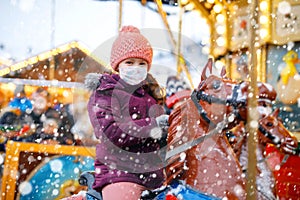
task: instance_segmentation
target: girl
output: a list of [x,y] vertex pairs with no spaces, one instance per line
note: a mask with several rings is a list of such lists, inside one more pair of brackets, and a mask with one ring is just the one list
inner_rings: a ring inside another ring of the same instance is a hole
[[87,76],[86,83],[90,89],[93,89],[88,105],[89,116],[94,129],[95,136],[100,140],[96,147],[95,172],[95,178],[94,189],[101,192],[104,200],[113,200],[122,199],[135,200],[139,199],[143,190],[156,188],[162,185],[163,181],[163,169],[158,167],[154,167],[156,160],[149,160],[147,155],[155,155],[152,157],[160,157],[156,153],[164,143],[165,139],[168,116],[164,115],[164,110],[162,105],[163,95],[158,84],[152,76],[148,73],[151,67],[153,53],[152,48],[147,40],[136,27],[130,26],[124,26],[113,44],[111,52],[111,67],[119,74],[105,74],[99,75],[91,74]]

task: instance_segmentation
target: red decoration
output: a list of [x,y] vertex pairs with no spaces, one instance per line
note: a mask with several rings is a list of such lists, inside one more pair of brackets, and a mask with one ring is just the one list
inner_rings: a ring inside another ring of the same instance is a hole
[[177,197],[171,194],[167,194],[166,196],[166,200],[178,200]]
[[242,29],[246,29],[247,27],[247,21],[246,20],[242,20],[240,24],[240,26]]
[[273,172],[276,182],[275,188],[278,196],[281,200],[287,199],[291,200],[295,200],[299,199],[300,193],[300,172],[299,168],[300,162],[300,156],[294,155],[289,155],[285,161],[284,158],[285,154],[284,154],[277,149],[274,145],[267,145],[266,150],[266,156],[268,157],[267,161],[269,166]]

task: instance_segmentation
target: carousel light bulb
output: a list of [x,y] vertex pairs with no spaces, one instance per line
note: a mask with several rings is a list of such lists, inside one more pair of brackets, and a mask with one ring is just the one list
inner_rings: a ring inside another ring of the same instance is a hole
[[3,76],[10,73],[10,69],[11,68],[7,67],[0,70],[0,76]]
[[188,4],[189,1],[187,0],[181,0],[180,3],[181,1],[181,5],[184,5]]
[[263,15],[261,16],[260,16],[259,20],[261,24],[267,24],[268,23],[268,19],[267,16]]
[[46,52],[45,52],[38,55],[38,59],[41,61],[47,59],[52,56],[50,51]]
[[207,0],[208,3],[213,4],[214,4],[215,1],[213,0]]
[[220,47],[218,48],[214,48],[213,52],[214,54],[215,55],[219,55],[224,54],[225,50],[225,48]]
[[11,66],[11,70],[14,71],[18,70],[25,67],[26,65],[27,67],[27,61],[22,61],[24,62],[18,63],[16,64]]
[[52,56],[54,56],[58,54],[59,54],[58,49],[53,49],[51,52]]
[[58,48],[57,49],[58,52],[61,53],[62,53],[70,49],[70,46],[68,45],[64,45]]
[[215,62],[215,66],[218,70],[222,69],[223,66],[225,66],[225,63],[220,60],[218,60]]
[[218,14],[216,17],[217,22],[219,23],[223,23],[225,20],[225,18],[223,14]]
[[225,45],[225,39],[222,37],[218,37],[220,38],[217,38],[216,42],[218,46],[222,47],[223,46]]
[[216,4],[213,8],[213,9],[216,13],[220,13],[222,11],[222,7],[221,4]]
[[262,11],[266,11],[268,7],[268,3],[266,1],[262,1],[260,4],[260,10]]
[[39,57],[35,56],[28,59],[28,64],[34,64],[38,62],[38,58]]
[[70,94],[69,91],[65,90],[63,92],[63,96],[65,97],[69,97]]
[[185,6],[185,10],[190,11],[194,9],[194,4],[192,3],[190,3]]
[[266,29],[261,29],[259,34],[262,39],[266,38],[268,35],[268,30]]
[[216,28],[216,32],[220,35],[224,34],[225,32],[225,27],[222,25],[218,25]]

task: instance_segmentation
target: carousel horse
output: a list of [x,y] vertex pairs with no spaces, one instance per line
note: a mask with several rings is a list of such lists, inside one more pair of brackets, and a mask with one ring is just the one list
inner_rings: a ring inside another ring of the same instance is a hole
[[171,167],[167,167],[167,175],[169,179],[173,179],[177,175],[191,188],[205,194],[220,198],[237,199],[245,199],[246,195],[245,188],[245,178],[243,175],[241,167],[234,153],[227,140],[222,133],[222,130],[235,126],[240,120],[245,120],[246,114],[247,84],[243,83],[238,83],[231,80],[213,75],[206,76],[206,69],[209,69],[211,73],[212,62],[210,59],[203,71],[201,78],[201,82],[190,98],[172,112],[169,119],[170,125],[168,136],[168,147],[170,151],[178,149],[184,143],[191,141],[196,141],[200,138],[204,138],[198,144],[196,143],[188,148],[184,151],[174,156],[171,160],[181,159],[185,159],[184,173],[180,174],[176,174],[176,165]]
[[[277,94],[276,90],[269,84],[265,83],[260,83],[259,81],[258,86],[258,97],[257,108],[260,118],[262,118],[272,113],[272,102],[275,101]],[[246,140],[245,134],[246,130],[244,125],[245,123],[244,121],[240,121],[240,123],[235,127],[230,130],[225,131],[226,137],[227,137],[230,144],[239,159],[241,153],[243,144],[245,144]]]
[[260,120],[259,121],[259,143],[262,144],[272,143],[272,144],[276,145],[278,149],[287,154],[297,154],[298,145],[298,141],[296,137],[289,131],[285,128],[281,120],[279,118],[278,120],[279,109],[277,109],[270,115],[266,116]]
[[[298,143],[297,138],[286,129],[278,118],[279,109],[276,109],[272,114],[266,115],[259,119],[258,136],[258,147],[256,151],[257,163],[257,186],[258,193],[257,199],[276,199],[277,195],[275,191],[276,186],[272,171],[271,170],[268,165],[266,156],[265,155],[265,149],[268,144],[272,144],[276,146],[278,150],[286,154],[296,154],[297,152]],[[238,126],[234,127],[230,132],[231,133],[227,132],[227,136],[229,136],[229,142],[236,153],[242,167],[245,172],[248,164],[247,160],[248,156],[247,141],[247,134],[243,123],[241,122]]]
[[259,143],[265,143],[265,159],[270,171],[273,173],[275,180],[275,192],[277,199],[287,199],[294,200],[299,199],[300,191],[300,182],[299,163],[300,165],[299,143],[296,137],[288,130],[284,126],[281,120],[278,119],[279,110],[277,108],[273,114],[265,117],[259,121]]

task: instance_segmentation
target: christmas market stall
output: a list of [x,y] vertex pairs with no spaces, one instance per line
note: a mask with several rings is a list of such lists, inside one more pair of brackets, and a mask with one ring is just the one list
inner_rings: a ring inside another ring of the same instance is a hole
[[86,108],[86,103],[90,93],[85,88],[83,83],[86,74],[91,72],[102,73],[110,70],[78,42],[74,41],[9,66],[3,66],[0,70],[0,86],[6,100],[1,103],[1,113],[2,171],[2,199],[26,199],[30,198],[39,199],[60,199],[71,195],[83,189],[78,182],[79,175],[83,172],[93,170],[95,138],[89,124]]

